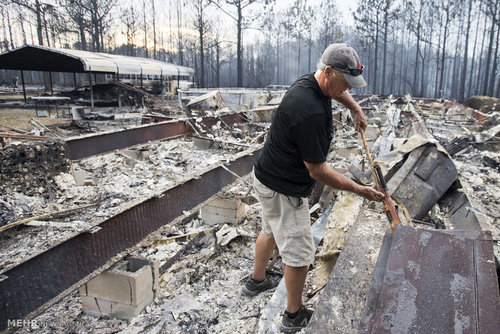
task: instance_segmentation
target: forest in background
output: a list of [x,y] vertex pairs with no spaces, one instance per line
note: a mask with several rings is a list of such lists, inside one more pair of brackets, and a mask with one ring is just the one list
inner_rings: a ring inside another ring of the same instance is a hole
[[309,1],[303,0],[282,1],[278,0],[82,0],[0,0],[1,19],[0,50],[4,52],[26,44],[33,44],[153,58],[194,68],[198,87],[264,87],[271,84],[289,84],[299,76],[315,70],[316,63],[325,47],[334,42],[346,42],[357,50],[365,67],[364,75],[369,86],[354,93],[390,94],[455,99],[461,102],[471,95],[484,95],[500,97],[499,53],[500,33],[500,4],[498,0],[397,0],[365,0],[353,5],[353,11],[346,14],[338,10],[336,1],[326,0]]

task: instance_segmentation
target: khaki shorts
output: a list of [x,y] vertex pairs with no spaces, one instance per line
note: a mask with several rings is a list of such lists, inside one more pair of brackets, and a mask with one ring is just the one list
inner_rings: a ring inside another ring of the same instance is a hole
[[269,188],[263,184],[253,174],[254,182],[254,188],[263,211],[262,228],[262,233],[266,236],[274,239],[278,248],[284,264],[294,267],[308,266],[314,262],[315,249],[311,231],[309,210],[307,198],[303,198],[283,195]]

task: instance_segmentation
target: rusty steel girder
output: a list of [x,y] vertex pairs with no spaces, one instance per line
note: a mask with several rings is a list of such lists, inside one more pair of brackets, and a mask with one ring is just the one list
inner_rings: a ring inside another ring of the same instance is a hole
[[[195,123],[193,119],[185,120],[171,121],[157,124],[147,125],[120,131],[66,140],[66,150],[68,159],[72,160],[76,160],[103,153],[110,152],[117,149],[121,149],[135,145],[147,143],[147,142],[169,138],[181,135],[194,133],[194,129],[187,122]],[[208,128],[220,121],[230,124],[246,122],[248,120],[240,113],[234,113],[216,117],[203,117],[202,124]]]
[[[101,223],[97,232],[91,233],[86,232],[75,236],[34,257],[23,262],[3,274],[7,277],[0,281],[0,330],[7,329],[8,321],[34,316],[44,309],[44,305],[53,303],[73,291],[94,273],[118,255],[133,247],[150,234],[167,224],[182,216],[184,211],[192,210],[218,192],[225,186],[235,181],[236,177],[222,167],[217,167],[196,178],[167,190],[160,195],[148,199],[120,213]],[[226,166],[237,175],[244,175],[250,172],[260,151],[254,151],[235,160]]]

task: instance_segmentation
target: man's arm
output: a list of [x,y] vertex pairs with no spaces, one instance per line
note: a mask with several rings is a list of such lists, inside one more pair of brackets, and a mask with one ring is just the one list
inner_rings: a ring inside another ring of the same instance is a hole
[[355,128],[356,132],[361,131],[359,130],[365,131],[367,126],[367,122],[366,118],[362,109],[359,105],[352,97],[347,90],[333,99],[342,104],[349,109],[354,113],[355,123]]
[[357,184],[349,178],[340,173],[337,172],[328,166],[325,162],[318,164],[309,163],[304,161],[305,165],[309,172],[310,177],[317,181],[324,183],[336,189],[352,192],[372,201],[382,201],[384,198],[384,194],[370,187]]

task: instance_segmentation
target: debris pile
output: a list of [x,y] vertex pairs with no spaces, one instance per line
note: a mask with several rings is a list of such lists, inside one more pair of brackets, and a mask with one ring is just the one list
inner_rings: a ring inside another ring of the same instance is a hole
[[[121,333],[253,333],[259,331],[262,318],[273,291],[250,298],[241,293],[241,284],[252,271],[255,239],[260,231],[261,209],[252,194],[250,177],[241,175],[240,179],[218,194],[217,198],[239,200],[237,220],[230,222],[224,221],[208,222],[200,211],[186,212],[180,223],[163,228],[130,253],[160,262],[160,283],[153,302],[136,318],[128,320],[86,314],[82,308],[80,295],[75,291],[35,318],[41,326],[33,331],[44,333],[59,331]],[[70,167],[54,177],[53,199],[45,194],[23,195],[24,189],[17,188],[0,196],[0,218],[9,222],[24,216],[44,213],[47,206],[94,206],[64,218],[39,221],[3,232],[1,236],[3,242],[0,260],[0,273],[33,255],[33,249],[41,252],[69,237],[98,227],[100,222],[121,212],[132,203],[159,195],[165,190],[200,176],[209,169],[231,160],[235,155],[261,147],[269,125],[251,121],[269,120],[276,106],[262,107],[248,112],[250,122],[243,124],[228,124],[219,118],[213,126],[205,126],[201,115],[217,117],[226,112],[219,95],[215,93],[198,100],[206,102],[206,97],[216,105],[210,110],[192,109],[199,117],[187,120],[196,135],[155,142],[71,162]],[[491,230],[494,241],[500,239],[500,202],[498,195],[500,156],[498,149],[498,117],[493,111],[480,121],[472,110],[448,101],[415,100],[410,97],[392,97],[364,96],[359,99],[370,123],[366,133],[368,145],[374,157],[386,163],[387,181],[396,188],[407,182],[405,189],[414,188],[415,182],[431,179],[438,165],[443,168],[436,182],[446,179],[446,184],[433,186],[429,193],[419,192],[418,201],[428,200],[423,211],[408,204],[412,217],[406,218],[406,224],[423,228],[455,228],[449,218],[455,212],[440,199],[452,190],[465,194],[470,202],[466,209],[477,216],[482,230]],[[311,225],[328,207],[332,210],[327,220],[323,240],[319,244],[316,259],[307,277],[304,302],[308,307],[317,309],[320,318],[335,320],[346,333],[356,333],[366,298],[365,292],[378,256],[387,222],[380,204],[370,203],[355,195],[318,186],[311,199]],[[363,184],[372,184],[370,168],[362,153],[362,144],[354,130],[352,117],[345,108],[335,106],[334,119],[336,130],[327,160],[328,164]],[[329,276],[342,272],[358,275],[359,280],[342,282],[337,288],[328,286]],[[406,149],[414,140],[407,140],[418,133],[432,142]],[[347,301],[320,301],[326,290],[334,296],[342,294]],[[282,276],[284,267],[279,259],[270,270],[273,275]],[[405,199],[406,190],[399,190],[400,201],[410,203],[418,197]],[[397,174],[402,168],[406,168],[409,176]],[[494,248],[496,256],[500,255],[500,248],[497,243]],[[327,306],[335,308],[335,314],[326,310]],[[26,326],[19,333],[32,332]],[[272,322],[267,328],[274,333]],[[437,186],[439,194],[432,192]]]
[[28,194],[41,194],[50,195],[50,188],[53,187],[53,176],[69,171],[69,163],[65,155],[65,149],[63,143],[54,141],[31,144],[9,145],[0,151],[0,177],[2,192],[8,193],[13,191]]

